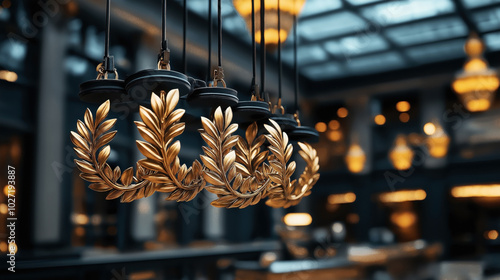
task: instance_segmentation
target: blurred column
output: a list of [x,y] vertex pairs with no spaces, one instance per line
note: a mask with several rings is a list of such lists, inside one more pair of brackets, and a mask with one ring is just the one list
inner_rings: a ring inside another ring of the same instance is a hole
[[[441,88],[431,88],[423,90],[420,94],[420,110],[421,122],[418,133],[426,136],[423,131],[423,128],[426,123],[431,122],[436,119],[439,123],[445,130],[445,125],[443,117],[444,112],[446,104],[445,95],[445,91]],[[427,156],[424,163],[424,167],[429,168],[438,168],[446,166],[446,157],[440,158],[435,158],[430,156],[427,151]],[[448,135],[450,134],[446,132]]]
[[[203,214],[203,229],[204,237],[210,240],[220,240],[224,238],[224,209],[211,206],[207,204],[207,207],[203,211],[202,216]],[[205,190],[205,194],[210,202],[211,201],[216,200],[218,196]]]
[[36,159],[36,177],[34,189],[34,203],[33,212],[35,216],[34,221],[34,233],[33,240],[35,244],[45,244],[61,242],[62,210],[62,180],[58,177],[53,169],[53,163],[65,163],[65,152],[64,145],[66,137],[70,134],[64,130],[66,97],[65,93],[64,64],[64,54],[66,50],[66,40],[67,36],[65,26],[58,26],[51,21],[42,29],[40,59],[40,75],[38,100]]

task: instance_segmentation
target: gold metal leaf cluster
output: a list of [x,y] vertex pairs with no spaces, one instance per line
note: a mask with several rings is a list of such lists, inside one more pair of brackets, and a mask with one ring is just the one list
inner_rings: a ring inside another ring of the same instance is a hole
[[[269,134],[258,135],[257,123],[248,126],[244,137],[233,135],[238,130],[238,124],[232,124],[232,112],[229,107],[223,112],[220,107],[215,110],[213,120],[202,117],[202,127],[200,133],[207,146],[203,146],[202,164],[195,159],[191,167],[181,164],[178,155],[181,148],[180,142],[173,139],[184,132],[185,126],[180,120],[185,111],[175,108],[179,100],[179,90],[173,90],[166,94],[163,90],[159,96],[153,93],[151,97],[151,109],[141,106],[139,111],[142,122],[135,122],[139,132],[145,141],[136,141],[138,149],[146,157],[137,162],[136,173],[131,166],[122,173],[119,167],[111,168],[107,162],[111,150],[108,144],[116,136],[116,131],[108,131],[114,126],[116,119],[105,120],[108,114],[110,104],[108,100],[98,108],[94,121],[91,111],[87,109],[83,122],[79,120],[77,124],[77,132],[70,132],[76,154],[82,160],[75,160],[83,179],[92,183],[89,187],[95,191],[104,192],[109,191],[107,199],[121,198],[121,202],[130,202],[136,199],[149,196],[156,191],[169,193],[168,200],[185,201],[192,200],[203,188],[219,196],[211,204],[216,207],[241,208],[256,204],[262,199],[267,198],[266,204],[272,207],[288,207],[298,204],[302,198],[310,194],[312,186],[318,181],[319,159],[315,150],[308,143],[298,143],[301,149],[299,153],[307,165],[304,171],[298,179],[292,179],[296,166],[295,161],[289,162],[293,153],[293,146],[289,142],[287,134],[283,132],[277,123],[271,120],[269,125],[264,125]],[[263,149],[265,143],[269,145],[267,149]]]

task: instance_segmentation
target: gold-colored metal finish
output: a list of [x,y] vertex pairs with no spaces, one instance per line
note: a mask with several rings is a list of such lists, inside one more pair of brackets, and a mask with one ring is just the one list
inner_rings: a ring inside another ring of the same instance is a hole
[[[105,70],[104,65],[105,64],[101,63],[96,67],[96,71],[98,72],[98,76],[97,76],[96,80],[104,79],[108,79],[108,75],[109,73]],[[118,73],[116,69],[116,67],[114,70],[115,80],[118,80],[119,78]]]
[[293,151],[292,145],[288,143],[288,137],[286,133],[281,131],[280,127],[274,120],[269,120],[272,125],[264,125],[269,134],[265,136],[268,141],[271,144],[268,149],[272,152],[269,161],[271,169],[269,176],[273,184],[269,191],[269,198],[266,202],[266,205],[277,208],[282,207],[287,208],[298,204],[302,198],[309,195],[312,188],[319,178],[319,158],[315,149],[306,143],[297,142],[301,149],[299,153],[305,161],[307,165],[305,169],[298,180],[291,180],[291,177],[295,171],[296,165],[294,161],[287,165],[292,155]]
[[214,70],[213,87],[217,87],[218,83],[220,82],[224,88],[226,87],[226,83],[224,80],[224,71],[222,67],[220,66],[218,66],[217,69]]
[[[79,120],[77,124],[77,132],[70,132],[76,154],[82,160],[75,160],[83,179],[92,183],[89,187],[96,191],[103,192],[110,191],[106,199],[121,198],[121,202],[130,202],[136,199],[149,196],[156,191],[170,193],[167,200],[186,201],[192,200],[203,188],[219,196],[211,204],[216,207],[241,208],[256,204],[262,199],[267,198],[266,204],[272,207],[288,207],[298,204],[302,198],[310,194],[313,186],[318,180],[319,160],[316,150],[306,143],[298,143],[301,149],[299,153],[308,165],[298,179],[292,180],[297,164],[293,161],[289,163],[293,153],[293,148],[286,135],[275,121],[269,120],[272,125],[265,125],[268,134],[258,135],[258,128],[256,122],[249,126],[244,137],[232,135],[238,128],[238,124],[232,124],[232,108],[227,108],[223,114],[221,107],[216,109],[212,120],[202,117],[201,137],[208,145],[203,147],[204,153],[201,157],[203,165],[195,159],[191,167],[181,166],[178,155],[181,147],[180,142],[173,139],[184,132],[185,126],[180,120],[185,111],[175,108],[179,100],[179,91],[175,89],[166,94],[163,90],[159,96],[153,93],[151,97],[151,109],[141,106],[139,111],[142,122],[134,122],[145,141],[136,141],[138,149],[146,158],[138,160],[135,177],[133,167],[128,168],[122,173],[118,166],[114,170],[106,163],[111,150],[109,144],[118,132],[109,130],[114,126],[116,119],[106,120],[111,102],[107,101],[98,108],[94,121],[91,111],[87,109],[83,122]],[[270,144],[267,151],[261,147],[266,141]]]
[[[156,191],[163,192],[169,192],[168,200],[188,201],[194,198],[205,186],[205,182],[202,178],[202,166],[197,160],[188,169],[184,163],[181,167],[178,155],[181,146],[179,141],[172,143],[174,138],[183,133],[185,125],[179,121],[184,113],[182,109],[174,110],[179,98],[179,91],[175,89],[166,94],[162,91],[160,97],[153,93],[151,97],[152,110],[140,106],[140,115],[143,122],[134,122],[145,141],[136,140],[139,151],[147,158],[140,160],[137,164],[137,171],[134,177],[132,167],[127,168],[122,174],[118,166],[114,170],[106,163],[111,150],[109,145],[105,146],[115,137],[117,131],[107,132],[115,125],[116,119],[104,120],[108,114],[110,104],[109,100],[102,104],[97,110],[95,122],[89,109],[85,112],[84,122],[79,120],[77,127],[78,133],[71,132],[71,139],[75,147],[75,151],[80,160],[74,160],[81,172],[80,176],[85,180],[94,183],[89,186],[93,190],[102,192],[111,191],[106,198],[111,199],[122,197],[120,202],[130,202],[136,199],[149,196]],[[119,178],[122,183],[117,183]]]

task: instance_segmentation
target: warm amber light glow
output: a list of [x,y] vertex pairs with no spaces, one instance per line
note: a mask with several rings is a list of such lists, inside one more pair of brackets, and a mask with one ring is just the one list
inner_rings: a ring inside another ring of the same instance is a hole
[[16,254],[18,250],[18,247],[16,243],[15,242],[11,242],[9,243],[8,244],[8,250],[9,254]]
[[79,226],[75,228],[75,234],[80,237],[84,236],[85,234],[85,229],[81,226]]
[[363,150],[359,145],[354,143],[350,147],[346,155],[345,159],[347,166],[348,170],[353,173],[359,173],[363,171],[366,160],[366,156],[364,151]]
[[7,242],[3,241],[1,242],[0,243],[0,251],[3,252],[7,252],[8,248],[8,246]]
[[409,102],[405,101],[399,101],[398,103],[397,101],[396,107],[397,111],[402,112],[406,112],[410,110],[411,106]]
[[344,107],[342,107],[338,109],[337,112],[338,117],[343,118],[347,117],[348,115],[348,110]]
[[80,214],[74,214],[73,217],[73,222],[76,224],[84,225],[88,223],[89,221],[89,219],[87,215],[79,213]]
[[423,189],[420,189],[416,190],[403,190],[391,192],[384,193],[379,195],[379,200],[384,203],[396,203],[414,201],[420,201],[425,199],[426,197],[426,193]]
[[453,197],[458,198],[484,197],[500,197],[500,184],[486,184],[482,185],[478,184],[477,185],[473,185],[457,186],[452,188],[451,193]]
[[3,203],[1,204],[0,205],[0,213],[3,214],[7,214],[8,212],[8,208],[7,204]]
[[317,131],[321,133],[326,131],[327,129],[327,125],[323,122],[318,122],[317,124],[316,122],[315,128]]
[[416,223],[417,219],[417,217],[414,212],[407,211],[403,211],[405,212],[398,212],[392,213],[390,218],[392,223],[401,228],[407,228],[412,226]]
[[413,150],[408,146],[407,141],[404,135],[398,135],[396,138],[394,147],[391,150],[389,154],[389,158],[394,168],[398,170],[406,170],[411,167],[414,154]]
[[500,82],[497,74],[494,70],[489,68],[487,61],[482,57],[482,53],[484,50],[484,45],[480,39],[475,36],[471,36],[468,40],[465,46],[465,50],[470,59],[465,63],[464,68],[461,72],[456,75],[456,79],[452,83],[452,87],[459,97],[467,110],[474,112],[485,111],[489,109],[494,98],[495,91],[499,88]]
[[425,134],[430,135],[434,134],[436,131],[436,127],[433,123],[429,122],[424,125],[423,129],[425,133]]
[[410,115],[407,113],[401,113],[399,116],[400,121],[404,123],[407,123],[410,119]]
[[356,199],[356,195],[352,192],[347,192],[349,193],[339,194],[332,194],[328,196],[328,203],[331,204],[345,204],[354,202]]
[[[278,23],[277,16],[278,0],[266,0],[264,5],[266,22],[265,25],[265,43],[274,49],[278,42]],[[281,23],[281,28],[280,33],[282,43],[286,40],[287,36],[293,25],[293,16],[299,14],[306,0],[297,0],[295,1],[280,1]],[[252,10],[252,2],[249,0],[233,0],[234,7],[238,13],[242,16],[246,23],[248,30],[251,31],[252,25],[252,20],[251,16]],[[261,4],[259,0],[254,0],[255,12],[255,31],[256,29],[255,39],[257,43],[261,43],[261,37],[260,16]]]
[[329,129],[334,130],[338,130],[340,128],[340,124],[338,120],[331,120],[328,124]]
[[497,230],[490,230],[485,233],[485,237],[490,240],[496,240],[499,236],[499,234]]
[[17,81],[18,77],[18,75],[14,72],[6,70],[0,70],[0,79],[3,80],[10,82],[14,82]]
[[330,141],[335,142],[336,142],[342,139],[342,132],[337,130],[331,130],[327,132],[327,137]]
[[383,115],[380,114],[375,116],[374,121],[377,125],[384,125],[386,123],[386,119],[384,115]]
[[290,213],[285,215],[283,219],[284,223],[288,226],[307,226],[311,224],[312,222],[312,218],[310,214],[306,213]]
[[15,188],[11,187],[9,186],[11,185],[5,185],[4,189],[3,190],[4,193],[7,198],[9,194],[14,195],[15,193]]

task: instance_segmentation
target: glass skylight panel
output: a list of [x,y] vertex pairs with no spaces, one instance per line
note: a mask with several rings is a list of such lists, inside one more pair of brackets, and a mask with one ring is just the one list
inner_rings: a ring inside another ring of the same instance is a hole
[[487,48],[490,51],[495,51],[500,50],[500,32],[492,32],[494,33],[489,33],[484,35],[483,37]]
[[380,25],[386,26],[388,25],[406,22],[450,13],[454,12],[455,8],[451,0],[408,0],[404,1],[388,1],[372,6],[361,9],[361,12],[363,16]]
[[306,67],[302,69],[302,73],[307,77],[312,80],[322,80],[341,77],[346,75],[345,71],[343,71],[342,66],[338,63],[334,62],[324,63],[324,64]]
[[404,26],[389,28],[386,29],[386,34],[391,40],[399,45],[408,46],[416,44],[429,42],[466,36],[468,32],[467,28],[461,19],[457,18],[445,18],[447,19],[431,20],[425,22],[410,24]]
[[350,4],[355,5],[362,5],[378,2],[382,1],[380,0],[347,0]]
[[473,18],[476,23],[477,26],[480,31],[485,32],[494,30],[499,29],[500,25],[500,8],[495,8],[477,12],[473,14]]
[[484,6],[497,3],[500,3],[500,0],[461,0],[466,7],[469,8],[475,8]]
[[[317,45],[310,45],[308,46],[299,46],[298,49],[297,56],[299,67],[304,64],[308,64],[323,61],[327,59],[328,55],[325,50],[321,47]],[[289,48],[282,51],[282,60],[291,65],[293,64],[293,48]]]
[[394,52],[386,52],[388,53],[378,54],[356,58],[351,59],[344,65],[349,69],[351,73],[356,74],[365,74],[375,72],[379,72],[391,70],[402,67],[406,64],[398,53]]
[[389,47],[388,43],[379,35],[372,35],[360,34],[356,36],[350,36],[341,38],[337,40],[328,41],[324,44],[326,51],[335,56],[340,56],[349,59],[349,57],[363,54],[378,51],[387,50]]
[[342,3],[341,0],[327,0],[329,1],[321,0],[307,0],[304,5],[301,12],[300,12],[299,16],[302,17],[313,15],[319,13],[327,12],[336,10],[342,7]]
[[463,48],[465,43],[465,39],[456,39],[458,40],[447,41],[449,42],[436,43],[423,46],[414,47],[406,49],[406,54],[411,58],[418,63],[425,63],[444,60],[449,59],[460,57],[466,57]]
[[308,19],[300,22],[298,31],[300,35],[308,40],[316,40],[338,35],[354,32],[357,30],[362,30],[366,24],[364,20],[352,13],[347,11],[343,11],[331,15]]

